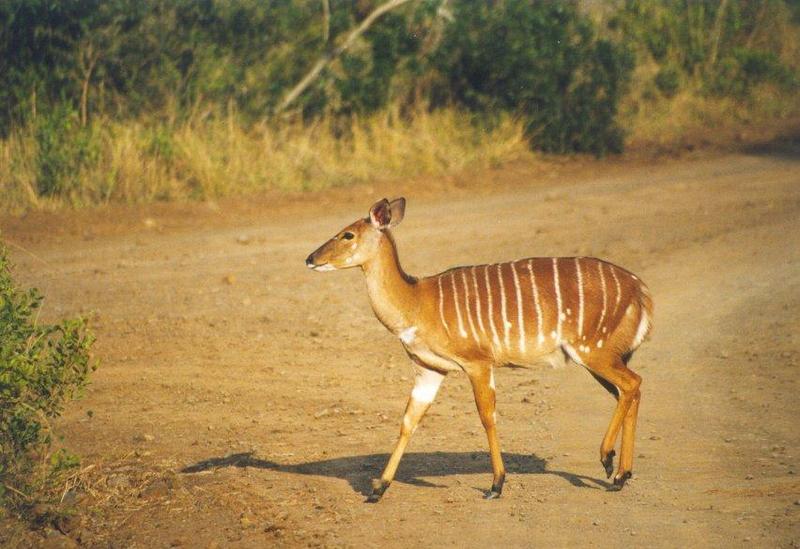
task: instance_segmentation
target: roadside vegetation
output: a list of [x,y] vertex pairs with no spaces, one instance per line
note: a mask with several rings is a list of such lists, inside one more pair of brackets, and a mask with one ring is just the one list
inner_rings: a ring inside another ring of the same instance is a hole
[[0,244],[0,519],[7,513],[43,520],[58,520],[59,514],[48,504],[59,503],[68,491],[79,463],[79,458],[62,447],[51,425],[61,413],[68,402],[79,395],[95,365],[89,354],[93,339],[84,319],[78,318],[51,324],[41,322],[39,317],[44,297],[35,289],[20,289],[13,281],[6,249]]
[[109,203],[206,198],[267,190],[310,190],[362,181],[490,167],[538,153],[620,153],[627,145],[665,147],[680,145],[687,135],[714,127],[740,128],[753,123],[787,120],[799,114],[800,4],[789,0],[700,2],[653,0],[630,0],[613,3],[565,2],[455,2],[436,0],[258,2],[254,0],[223,2],[121,0],[53,3],[42,0],[12,0],[0,6],[0,106],[0,210],[12,212]]

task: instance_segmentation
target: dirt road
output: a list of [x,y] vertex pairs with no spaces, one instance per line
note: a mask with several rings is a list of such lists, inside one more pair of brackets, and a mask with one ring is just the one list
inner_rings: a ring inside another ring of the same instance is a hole
[[[94,310],[100,366],[85,399],[71,406],[59,424],[67,445],[83,456],[85,491],[73,496],[83,514],[70,525],[68,537],[49,531],[46,543],[120,547],[319,546],[386,547],[431,546],[799,546],[800,535],[800,153],[767,149],[754,153],[655,162],[589,162],[578,168],[518,166],[424,186],[409,184],[331,192],[318,199],[290,199],[280,205],[226,203],[219,206],[164,206],[7,222],[5,236],[31,253],[14,250],[18,281],[44,290],[48,318]],[[655,330],[630,364],[644,379],[633,479],[620,494],[610,492],[596,453],[615,404],[606,392],[579,367],[501,370],[497,373],[499,430],[509,476],[502,500],[482,500],[491,478],[485,439],[465,377],[450,375],[401,464],[397,480],[377,506],[362,503],[371,478],[378,475],[395,440],[411,381],[411,366],[400,345],[372,316],[360,272],[313,273],[302,264],[306,254],[358,215],[385,192],[409,198],[404,223],[394,231],[405,270],[422,276],[456,265],[532,256],[585,254],[606,258],[639,274],[652,289],[656,306]],[[39,537],[15,538],[19,546]]]

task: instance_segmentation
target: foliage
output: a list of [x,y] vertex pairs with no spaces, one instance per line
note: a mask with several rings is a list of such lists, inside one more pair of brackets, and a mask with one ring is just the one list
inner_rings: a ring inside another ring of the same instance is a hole
[[[347,152],[362,120],[390,119],[401,128],[412,126],[422,110],[448,112],[459,119],[469,112],[473,128],[458,125],[464,139],[480,131],[491,132],[499,120],[517,119],[534,150],[603,154],[623,149],[623,126],[631,133],[629,113],[649,111],[647,103],[683,101],[686,93],[755,104],[766,88],[781,100],[798,95],[800,4],[794,0],[623,0],[616,2],[517,0],[477,1],[413,0],[383,15],[339,57],[333,60],[286,111],[276,116],[276,107],[309,70],[341,43],[384,0],[330,1],[330,20],[325,20],[320,0],[67,0],[7,0],[0,3],[0,154],[0,188],[12,186],[15,199],[46,207],[53,203],[100,202],[122,196],[128,199],[140,188],[144,200],[170,198],[191,173],[208,173],[208,166],[187,164],[186,157],[204,161],[181,146],[179,135],[231,123],[252,142],[267,134],[289,133],[301,142],[325,127]],[[167,178],[155,186],[125,181],[125,172]],[[135,150],[136,160],[120,172],[116,157],[133,151],[119,149],[120,143]],[[307,173],[339,173],[339,162],[331,168]],[[206,196],[208,187],[198,183],[196,196]],[[305,137],[296,132],[298,123],[306,129]],[[322,186],[327,182],[312,182],[301,186]]]
[[56,196],[69,197],[77,192],[81,184],[80,178],[82,169],[97,162],[99,155],[99,142],[95,135],[94,126],[79,127],[76,114],[63,106],[57,106],[52,113],[38,118],[35,128],[35,140],[38,147],[37,164],[38,169],[37,182],[39,196]]
[[667,65],[660,68],[654,78],[654,83],[660,92],[669,97],[673,97],[678,91],[680,87],[681,71],[673,65]]
[[82,318],[66,320],[58,324],[42,324],[37,321],[43,298],[36,289],[22,290],[16,288],[12,280],[6,250],[0,245],[0,504],[10,508],[33,503],[37,497],[61,471],[75,465],[77,458],[64,451],[49,453],[53,437],[49,422],[61,414],[66,401],[76,396],[85,385],[93,365],[88,354],[93,339]]
[[735,48],[722,59],[707,84],[709,91],[717,95],[744,96],[748,95],[757,84],[766,82],[775,84],[788,89],[797,88],[797,77],[779,59],[774,53],[744,48]]
[[790,22],[800,9],[795,1],[767,0],[760,2],[741,0],[712,1],[626,0],[623,6],[610,18],[609,27],[616,32],[619,41],[630,45],[637,53],[639,63],[654,62],[660,67],[654,78],[655,86],[669,97],[676,94],[681,80],[689,82],[708,93],[718,96],[748,96],[759,84],[777,84],[791,93],[797,88],[797,23]]
[[624,50],[605,40],[596,40],[590,21],[579,16],[575,7],[568,3],[542,3],[510,2],[494,5],[482,2],[460,3],[438,52],[436,62],[445,89],[440,93],[475,111],[484,113],[515,112],[522,116],[537,148],[553,152],[585,151],[597,153],[618,152],[622,144],[622,135],[615,122],[616,107],[625,87],[633,61]]
[[[9,86],[0,93],[8,106],[0,116],[0,134],[58,105],[67,105],[60,110],[79,113],[82,127],[88,116],[100,114],[125,118],[160,110],[171,122],[229,115],[233,108],[246,124],[263,121],[282,97],[323,53],[360,22],[378,2],[332,3],[329,42],[325,42],[318,0],[263,2],[252,0],[225,2],[115,0],[55,3],[44,0],[11,0],[0,7],[0,67],[9,73]],[[591,22],[579,14],[574,4],[525,1],[459,3],[452,14],[441,14],[441,1],[421,0],[385,15],[303,95],[297,106],[307,122],[323,116],[340,117],[373,113],[393,103],[435,103],[430,82],[437,80],[436,95],[484,114],[494,108],[524,116],[535,147],[558,151],[581,150],[597,152],[619,149],[619,134],[613,119],[630,64],[620,48],[595,39]],[[72,151],[50,161],[55,152],[48,150],[43,157],[44,192],[68,192],[70,185],[60,168],[75,168],[85,157],[85,151]],[[65,121],[62,115],[42,125],[47,130]],[[55,143],[44,134],[44,145]]]

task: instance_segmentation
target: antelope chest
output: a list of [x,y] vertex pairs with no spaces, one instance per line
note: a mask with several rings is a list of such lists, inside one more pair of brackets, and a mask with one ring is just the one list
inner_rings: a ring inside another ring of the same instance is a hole
[[438,353],[425,341],[424,336],[420,335],[416,326],[412,326],[401,330],[397,334],[409,355],[416,358],[425,365],[429,366],[435,369],[445,371],[460,371],[462,368],[458,363]]

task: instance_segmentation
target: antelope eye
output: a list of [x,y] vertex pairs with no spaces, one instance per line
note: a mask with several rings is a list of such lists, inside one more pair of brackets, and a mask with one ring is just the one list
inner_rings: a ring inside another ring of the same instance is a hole
[[354,234],[350,232],[345,232],[342,234],[342,238],[346,240],[350,240],[354,238]]

